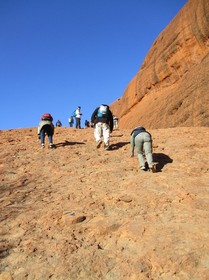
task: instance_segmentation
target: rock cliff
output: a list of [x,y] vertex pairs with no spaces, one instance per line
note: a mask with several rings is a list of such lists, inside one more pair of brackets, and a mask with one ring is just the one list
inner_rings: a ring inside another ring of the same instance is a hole
[[186,4],[172,21],[159,35],[144,60],[139,71],[129,84],[126,89],[122,97],[116,101],[110,106],[114,114],[120,118],[120,128],[131,128],[140,124],[150,128],[163,128],[181,126],[209,126],[209,99],[208,95],[209,87],[209,0],[190,0]]

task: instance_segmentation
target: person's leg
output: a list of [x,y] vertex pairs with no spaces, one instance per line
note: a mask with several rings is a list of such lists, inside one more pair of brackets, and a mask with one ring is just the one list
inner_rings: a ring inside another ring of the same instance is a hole
[[140,169],[145,170],[145,164],[144,155],[143,146],[144,142],[143,137],[141,134],[142,133],[138,134],[135,138],[135,144],[138,160],[139,161]]
[[105,149],[109,149],[109,144],[110,132],[110,128],[108,124],[104,123],[102,125],[103,130],[102,128],[103,131],[104,143],[105,146],[104,147]]
[[46,131],[48,138],[49,142],[49,146],[52,147],[53,145],[53,141],[52,128],[49,124],[47,127],[46,125]]
[[44,147],[45,137],[45,128],[43,127],[40,132],[41,145]]
[[153,166],[153,161],[152,148],[152,144],[151,137],[149,133],[144,132],[143,134],[144,140],[144,149],[145,155],[147,162],[149,168],[151,169]]
[[102,140],[101,142],[102,128],[102,123],[98,123],[95,125],[94,132],[94,136],[96,140],[97,144],[97,148],[99,148],[101,146]]
[[53,138],[52,134],[49,134],[48,136],[49,144],[52,145],[53,143]]

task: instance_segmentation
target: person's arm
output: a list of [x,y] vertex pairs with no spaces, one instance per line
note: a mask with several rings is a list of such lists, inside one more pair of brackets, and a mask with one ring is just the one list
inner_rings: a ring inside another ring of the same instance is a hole
[[42,122],[40,122],[38,126],[38,133],[36,134],[40,135],[41,130],[42,126]]
[[54,133],[54,127],[53,123],[51,123],[52,131],[52,136]]
[[108,114],[109,116],[109,120],[110,132],[114,131],[113,130],[113,116],[111,111],[109,110]]
[[135,156],[134,155],[135,139],[134,134],[132,133],[130,141],[131,151],[131,157]]
[[96,115],[97,115],[97,112],[99,107],[97,107],[94,111],[91,117],[91,122],[94,123]]

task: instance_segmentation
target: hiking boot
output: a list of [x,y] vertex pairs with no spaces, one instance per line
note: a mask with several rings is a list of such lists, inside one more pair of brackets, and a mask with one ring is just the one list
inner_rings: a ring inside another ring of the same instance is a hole
[[95,147],[100,148],[101,147],[102,141],[100,140],[97,141],[97,146]]
[[151,173],[156,173],[157,172],[156,168],[156,164],[153,164],[153,165],[149,167],[149,171],[153,172]]
[[110,148],[108,144],[105,144],[104,147],[105,150],[109,150]]
[[45,148],[45,144],[43,142],[41,145],[41,148]]
[[51,142],[49,145],[49,148],[53,148],[53,144]]
[[144,166],[142,166],[141,165],[140,170],[145,171],[146,171],[146,167]]
[[107,150],[111,149],[110,148],[109,144],[107,143],[104,144],[104,149]]

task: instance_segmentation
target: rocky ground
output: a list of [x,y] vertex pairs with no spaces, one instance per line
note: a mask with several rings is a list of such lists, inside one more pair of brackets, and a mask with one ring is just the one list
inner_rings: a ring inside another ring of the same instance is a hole
[[154,158],[157,165],[157,173],[139,171],[137,157],[130,158],[130,130],[115,130],[111,136],[111,150],[96,149],[92,128],[77,130],[73,128],[56,128],[54,137],[55,149],[41,149],[35,128],[0,131],[1,150],[0,155],[0,280],[40,279],[65,280],[94,280],[98,279],[111,280],[172,280],[209,280],[209,148],[209,128],[205,127],[161,129],[151,130],[154,141]]

